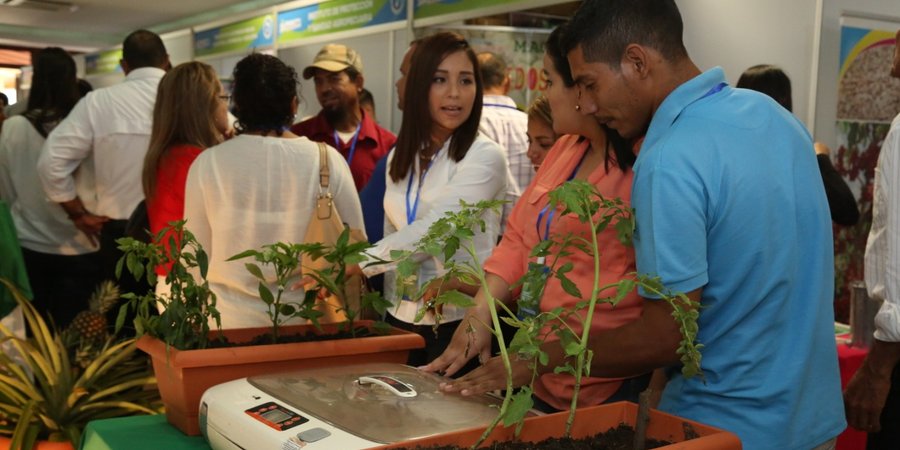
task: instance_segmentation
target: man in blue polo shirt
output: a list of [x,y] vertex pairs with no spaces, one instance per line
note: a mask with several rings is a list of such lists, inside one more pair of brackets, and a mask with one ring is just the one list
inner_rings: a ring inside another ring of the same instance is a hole
[[[698,339],[702,345],[704,378],[685,379],[673,369],[659,408],[738,433],[746,449],[792,449],[833,448],[835,438],[845,426],[833,329],[833,256],[829,211],[808,132],[793,116],[764,95],[727,86],[721,67],[701,73],[683,47],[681,17],[673,0],[585,0],[570,23],[566,41],[570,66],[583,94],[578,108],[629,138],[646,134],[634,171],[632,203],[636,216],[635,248],[638,272],[657,275],[669,289],[686,293],[701,304]],[[678,364],[675,351],[680,338],[665,302],[648,300],[641,320],[595,339],[592,375],[612,376]]]

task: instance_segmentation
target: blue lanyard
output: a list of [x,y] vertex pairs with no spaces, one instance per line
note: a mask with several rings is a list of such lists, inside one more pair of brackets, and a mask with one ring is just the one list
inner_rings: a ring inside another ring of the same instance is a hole
[[520,110],[516,107],[514,107],[509,105],[501,104],[486,103],[482,105],[484,106],[482,107],[496,107],[512,109],[518,111]]
[[406,206],[407,224],[411,224],[415,221],[417,213],[420,197],[422,187],[425,177],[434,161],[437,158],[439,151],[433,155],[433,156],[424,170],[420,177],[416,192],[415,201],[411,206],[410,201],[410,194],[412,186],[412,183],[415,173],[410,173],[406,195]]
[[[551,224],[556,211],[555,209],[550,209],[549,199],[547,204],[539,213],[536,224],[536,227],[539,238],[541,238],[541,232],[540,225],[546,215],[547,219],[545,223],[543,236],[542,240],[546,240],[549,239]],[[581,166],[590,148],[587,148],[579,161],[566,181],[570,181],[573,180]]]
[[[348,165],[349,165],[353,158],[355,152],[358,139],[359,135],[361,129],[362,121],[360,121],[357,126],[352,139],[350,148],[349,153],[347,157],[347,161]],[[338,132],[337,130],[334,130],[334,135],[335,147],[340,150],[342,147]]]
[[703,99],[712,95],[722,90],[728,84],[725,82],[721,82],[712,88],[698,100]]

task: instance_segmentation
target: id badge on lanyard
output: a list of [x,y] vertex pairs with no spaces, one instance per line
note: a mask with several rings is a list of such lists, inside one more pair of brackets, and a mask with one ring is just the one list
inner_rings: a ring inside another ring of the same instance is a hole
[[[422,186],[434,159],[432,159],[424,169],[415,192],[415,198],[411,201],[412,187],[414,173],[410,173],[406,194],[406,205],[407,225],[411,224],[415,221],[418,209]],[[396,282],[396,286],[397,296],[403,301],[417,301],[418,279],[419,265],[417,262],[416,267],[415,274],[405,278],[398,275]]]
[[[518,310],[517,315],[520,320],[537,315],[540,311],[540,305],[544,290],[550,275],[550,268],[546,264],[545,257],[541,256],[533,262],[528,262],[528,268],[524,276],[521,291],[518,302]],[[545,241],[549,238],[553,218],[556,212],[549,202],[539,213],[536,224],[538,237]],[[589,148],[585,152],[567,180],[570,181],[574,178],[582,164]],[[541,222],[544,222],[543,236],[541,230]]]

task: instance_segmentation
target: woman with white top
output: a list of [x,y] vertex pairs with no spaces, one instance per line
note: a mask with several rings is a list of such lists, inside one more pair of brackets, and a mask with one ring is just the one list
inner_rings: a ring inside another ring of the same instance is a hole
[[[449,211],[460,210],[460,199],[472,203],[482,200],[503,199],[508,186],[509,174],[504,151],[494,142],[477,133],[482,103],[482,87],[476,55],[463,37],[455,33],[442,32],[420,40],[412,56],[404,98],[402,124],[395,149],[389,156],[384,206],[385,215],[384,236],[369,253],[375,258],[390,260],[391,250],[411,250],[431,225]],[[394,304],[386,320],[394,326],[417,332],[426,339],[426,347],[411,354],[408,364],[415,366],[429,362],[444,350],[465,310],[449,305],[444,306],[437,334],[431,329],[436,319],[431,311],[419,322],[414,319],[424,303],[417,299],[404,299],[397,295],[393,264],[368,266],[363,262],[363,272],[370,277],[385,272],[385,294]],[[475,230],[474,244],[481,262],[491,254],[499,229],[500,214],[490,213],[486,218],[486,231]],[[425,255],[415,255],[420,265],[416,283],[420,286],[443,274],[442,262]],[[454,255],[456,262],[469,259],[463,250]]]
[[[288,131],[299,105],[297,93],[298,80],[295,70],[272,55],[252,54],[238,62],[233,72],[232,111],[236,118],[236,137],[202,152],[191,165],[186,182],[184,211],[187,227],[209,254],[208,282],[218,298],[217,305],[223,329],[271,326],[266,305],[259,297],[257,279],[246,270],[243,261],[225,261],[240,252],[276,242],[302,243],[314,210],[319,189],[319,145]],[[363,229],[362,213],[351,173],[343,157],[329,146],[327,154],[330,171],[330,188],[338,214],[352,228]],[[287,291],[287,301],[302,301],[302,291]],[[268,279],[274,280],[274,269],[263,267]],[[285,323],[299,323],[298,318]]]
[[[33,304],[47,318],[52,318],[58,327],[66,327],[79,311],[88,309],[88,300],[100,277],[97,255],[98,247],[72,223],[77,217],[68,217],[60,206],[47,198],[37,174],[37,162],[47,135],[67,116],[80,98],[77,82],[75,60],[59,47],[50,47],[39,51],[34,55],[32,85],[26,113],[7,119],[3,124],[3,132],[0,136],[0,199],[9,203],[34,296]],[[76,189],[82,189],[90,178],[90,167],[82,166]]]

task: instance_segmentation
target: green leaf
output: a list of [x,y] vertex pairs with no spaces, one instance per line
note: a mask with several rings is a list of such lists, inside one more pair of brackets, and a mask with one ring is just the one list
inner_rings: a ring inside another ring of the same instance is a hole
[[266,280],[260,267],[253,263],[245,263],[245,269],[249,272],[262,282]]
[[560,342],[567,356],[576,356],[580,354],[583,349],[577,336],[568,328],[562,328],[557,334],[560,340]]
[[475,306],[473,298],[456,290],[451,290],[443,292],[435,298],[435,303],[439,305],[444,304],[448,304],[462,308],[467,308]]
[[258,290],[261,300],[268,305],[272,305],[275,303],[275,299],[271,291],[265,283],[259,281],[258,286]]
[[200,270],[200,274],[203,279],[207,278],[208,270],[208,256],[206,252],[202,249],[198,247],[196,253],[197,265]]
[[226,261],[233,261],[244,258],[259,255],[259,252],[255,250],[247,250],[245,251],[237,254],[230,257],[230,258],[226,259]]
[[584,298],[581,292],[575,283],[570,280],[564,273],[556,272],[556,278],[560,280],[561,286],[565,292],[576,299],[580,299]]
[[511,401],[503,418],[504,426],[508,427],[514,424],[520,423],[534,406],[531,388],[523,387],[513,395]]

